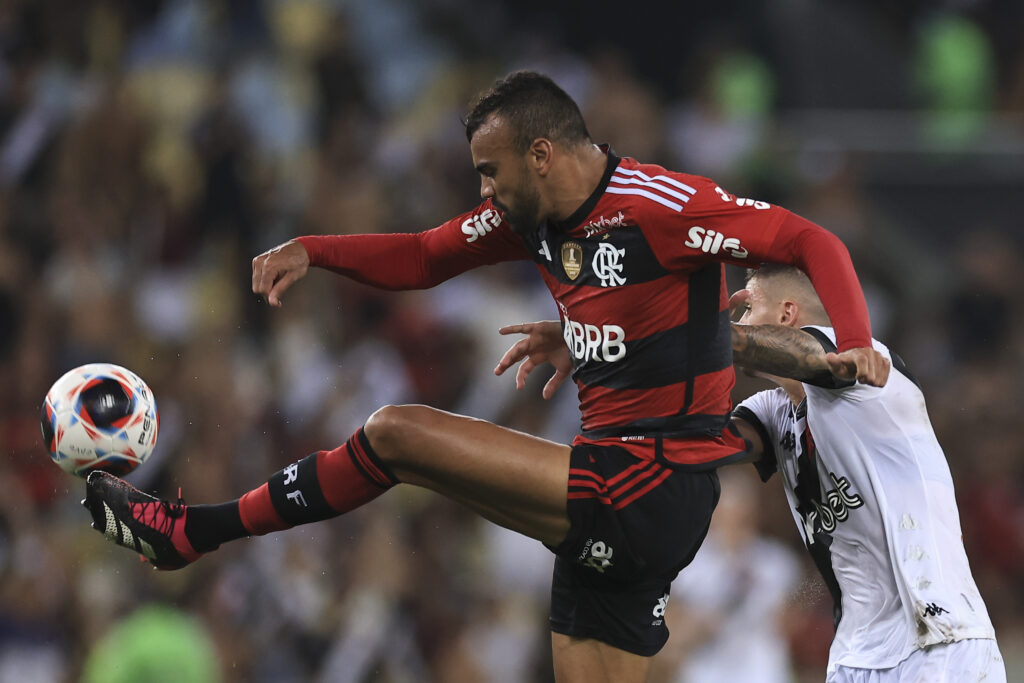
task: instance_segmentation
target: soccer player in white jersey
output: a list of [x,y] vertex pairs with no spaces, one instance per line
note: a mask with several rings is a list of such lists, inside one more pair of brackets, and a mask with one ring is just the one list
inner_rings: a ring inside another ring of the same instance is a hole
[[[883,388],[826,377],[816,385],[768,375],[780,387],[753,395],[734,409],[733,422],[753,445],[752,455],[763,480],[778,471],[798,529],[834,598],[836,632],[830,651],[826,682],[831,683],[1006,681],[1006,673],[989,616],[971,573],[964,547],[950,470],[927,415],[923,393],[899,357],[876,340],[873,347],[891,359],[893,371]],[[834,350],[834,336],[827,316],[808,278],[795,267],[767,265],[750,272],[746,289],[734,294],[730,304],[744,308],[741,324],[778,324],[802,329],[815,337],[826,352]]]
[[[750,443],[750,457],[764,480],[779,471],[799,531],[834,598],[836,634],[829,655],[826,683],[959,683],[963,681],[1006,682],[1006,672],[987,611],[973,579],[965,553],[950,470],[927,415],[923,394],[901,359],[876,340],[873,347],[891,360],[893,371],[883,388],[854,382],[855,371],[834,354],[834,337],[828,318],[808,278],[799,270],[788,266],[765,265],[749,274],[747,288],[733,295],[729,305],[745,309],[740,324],[732,327],[734,362],[776,382],[780,388],[757,393],[736,407],[731,423]],[[573,371],[556,321],[506,326],[501,333],[527,335],[508,350],[494,371],[500,375],[518,361],[517,386],[539,365],[549,361],[557,370],[542,391],[549,399]]]

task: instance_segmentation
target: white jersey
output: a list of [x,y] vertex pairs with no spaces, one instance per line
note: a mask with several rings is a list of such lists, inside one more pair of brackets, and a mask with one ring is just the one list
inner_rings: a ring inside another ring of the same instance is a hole
[[[752,423],[761,433],[766,453],[757,466],[763,480],[778,470],[797,526],[835,600],[836,633],[830,650],[829,671],[840,665],[873,669],[893,667],[920,647],[975,638],[994,639],[993,627],[970,570],[964,547],[950,470],[928,418],[923,394],[901,363],[885,346],[874,340],[873,347],[894,362],[887,385],[879,388],[857,383],[828,389],[804,384],[806,399],[796,407],[782,388],[757,393],[739,405],[733,414]],[[831,328],[804,328],[833,351],[835,337]]]

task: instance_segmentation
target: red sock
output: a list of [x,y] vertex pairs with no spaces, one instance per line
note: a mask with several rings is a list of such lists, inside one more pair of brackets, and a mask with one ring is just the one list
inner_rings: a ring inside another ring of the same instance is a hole
[[345,444],[331,451],[318,451],[276,473],[262,486],[242,496],[239,502],[239,513],[245,529],[252,535],[259,535],[337,516],[371,501],[399,482],[373,450],[361,427]]

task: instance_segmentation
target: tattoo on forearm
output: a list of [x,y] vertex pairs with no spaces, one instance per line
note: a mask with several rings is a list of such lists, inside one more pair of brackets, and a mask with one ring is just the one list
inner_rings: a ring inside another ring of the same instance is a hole
[[735,363],[752,370],[811,383],[831,373],[825,360],[825,352],[820,343],[810,335],[795,328],[779,325],[747,325],[732,323],[733,357]]

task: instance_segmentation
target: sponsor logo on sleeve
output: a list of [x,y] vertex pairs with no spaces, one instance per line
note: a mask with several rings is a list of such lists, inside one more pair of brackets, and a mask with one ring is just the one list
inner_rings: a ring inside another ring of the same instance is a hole
[[770,204],[766,202],[758,200],[754,200],[749,198],[743,198],[728,194],[720,187],[716,186],[715,191],[723,202],[735,202],[738,206],[743,207],[750,206],[758,210],[762,210],[770,208]]
[[739,260],[747,257],[750,252],[743,246],[738,238],[728,237],[721,233],[714,230],[708,230],[701,226],[691,226],[688,232],[685,246],[696,249],[708,254],[715,255],[724,252]]
[[488,208],[480,213],[472,215],[461,224],[461,231],[467,236],[466,240],[469,244],[473,242],[489,233],[501,223],[501,218],[498,212],[494,209]]

